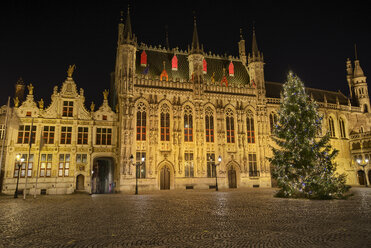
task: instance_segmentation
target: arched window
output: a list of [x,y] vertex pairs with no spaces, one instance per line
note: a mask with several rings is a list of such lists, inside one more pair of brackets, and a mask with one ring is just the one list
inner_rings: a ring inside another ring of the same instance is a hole
[[178,60],[175,54],[172,59],[172,70],[177,71],[178,69]]
[[187,105],[184,110],[184,141],[187,142],[192,142],[193,140],[193,124],[192,109],[191,107]]
[[235,143],[235,137],[234,122],[233,111],[230,109],[229,108],[226,112],[226,125],[227,139],[227,143]]
[[247,123],[247,142],[250,143],[255,143],[255,137],[254,124],[254,120],[252,112],[249,111],[248,115],[246,121],[247,119],[246,125]]
[[273,129],[274,131],[275,126],[277,123],[277,119],[278,119],[276,114],[272,112],[272,114],[271,112],[269,116],[270,124],[270,129],[272,135],[273,133]]
[[146,139],[146,105],[145,107],[144,103],[140,102],[137,107],[137,120],[136,124],[137,132],[137,140],[140,141],[145,141]]
[[329,117],[328,122],[329,120],[329,129],[330,137],[335,137],[335,131],[334,122],[332,118],[333,117]]
[[170,141],[170,110],[168,105],[167,104],[163,104],[161,107],[160,122],[161,140],[162,141]]
[[214,142],[214,125],[213,110],[209,107],[208,107],[205,112],[205,124],[206,138],[206,142]]
[[364,128],[361,126],[359,132],[362,133],[364,132]]
[[345,124],[343,119],[341,118],[340,117],[339,122],[340,134],[341,138],[346,138]]

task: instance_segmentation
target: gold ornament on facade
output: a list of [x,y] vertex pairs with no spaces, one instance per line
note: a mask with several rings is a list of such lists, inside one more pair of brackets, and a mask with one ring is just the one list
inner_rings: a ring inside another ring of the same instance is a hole
[[91,113],[92,112],[94,112],[95,106],[94,102],[92,102],[90,106]]
[[39,109],[43,110],[44,108],[44,102],[42,98],[41,99],[38,103],[39,105]]
[[71,78],[73,73],[76,68],[76,66],[74,65],[69,65],[69,67],[67,71],[67,74],[69,78]]
[[104,100],[107,100],[108,99],[109,91],[110,90],[105,89],[103,92]]
[[18,97],[14,98],[13,97],[14,105],[15,107],[19,107],[19,102],[20,102]]
[[33,95],[33,92],[34,86],[31,84],[27,86],[29,93],[29,95]]
[[215,73],[214,71],[211,77],[211,81],[214,85],[215,81]]

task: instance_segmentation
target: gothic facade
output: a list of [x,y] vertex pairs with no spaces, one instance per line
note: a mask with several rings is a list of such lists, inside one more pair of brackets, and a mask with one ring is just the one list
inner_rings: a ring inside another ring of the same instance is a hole
[[[28,86],[28,94],[24,102],[15,97],[14,106],[7,111],[9,119],[6,136],[5,164],[2,168],[4,177],[2,193],[13,194],[19,176],[19,188],[27,193],[65,194],[79,190],[91,193],[132,192],[137,184],[140,190],[183,189],[204,189],[215,188],[217,179],[220,188],[259,187],[271,187],[275,182],[271,180],[270,167],[267,157],[271,156],[271,134],[277,119],[282,83],[267,82],[264,77],[264,57],[258,47],[254,30],[251,51],[247,53],[242,35],[238,44],[239,56],[221,56],[205,52],[199,42],[195,21],[191,47],[184,51],[177,48],[155,47],[138,42],[131,28],[129,12],[124,25],[122,20],[119,25],[116,65],[111,84],[110,100],[105,90],[101,107],[97,111],[93,104],[86,110],[83,88],[78,91],[72,76],[74,67],[69,68],[67,78],[60,89],[56,86],[51,97],[52,102],[46,109],[41,99],[37,105],[34,99],[32,85]],[[356,185],[368,183],[371,176],[370,164],[362,168],[356,161],[364,164],[371,155],[371,123],[370,104],[366,79],[357,59],[353,65],[348,59],[346,67],[350,98],[339,92],[307,88],[308,95],[319,104],[319,111],[324,115],[323,132],[330,132],[332,146],[340,151],[336,159],[338,173],[347,173],[347,184]],[[18,153],[23,161],[16,160]]]

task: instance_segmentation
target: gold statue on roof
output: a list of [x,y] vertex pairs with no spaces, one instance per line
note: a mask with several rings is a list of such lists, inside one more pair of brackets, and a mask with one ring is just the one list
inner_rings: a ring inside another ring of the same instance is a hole
[[68,78],[69,76],[71,78],[73,73],[76,68],[75,64],[71,66],[70,64],[69,67],[67,71]]
[[103,92],[104,100],[107,100],[108,99],[109,91],[110,90],[105,89]]
[[14,105],[15,107],[19,107],[19,102],[20,102],[18,97],[14,98],[13,97]]
[[211,81],[214,85],[215,81],[215,73],[214,71],[211,77]]
[[94,112],[95,106],[94,102],[92,100],[90,107],[91,112]]
[[30,84],[27,86],[29,93],[29,95],[33,95],[33,91],[34,87],[32,84]]
[[39,105],[39,109],[43,110],[44,106],[44,102],[42,98],[41,99],[38,103]]

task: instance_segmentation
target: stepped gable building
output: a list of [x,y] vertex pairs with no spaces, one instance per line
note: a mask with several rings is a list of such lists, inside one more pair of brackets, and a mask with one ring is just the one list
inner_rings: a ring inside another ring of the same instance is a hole
[[[101,107],[96,111],[94,103],[86,110],[83,88],[78,91],[72,76],[74,67],[70,66],[67,77],[61,88],[55,85],[50,106],[44,108],[42,99],[36,103],[33,94],[33,86],[29,85],[26,100],[20,103],[16,100],[12,109],[6,137],[6,157],[3,169],[4,181],[1,192],[13,195],[19,174],[19,189],[31,194],[67,194],[77,190],[91,193],[134,192],[136,182],[140,190],[207,189],[215,187],[216,175],[220,188],[259,187],[271,187],[275,183],[271,178],[269,161],[265,158],[271,156],[271,132],[276,122],[282,83],[267,82],[264,77],[264,57],[258,46],[254,30],[252,34],[252,48],[247,54],[242,34],[238,43],[239,57],[217,55],[205,52],[199,40],[196,20],[191,44],[186,51],[177,48],[155,47],[138,42],[132,31],[129,11],[124,24],[123,17],[119,24],[116,67],[112,77],[110,96],[105,90]],[[340,92],[336,92],[307,88],[309,96],[319,104],[319,111],[324,115],[323,132],[329,131],[332,137],[331,144],[340,151],[336,159],[339,173],[347,173],[347,184],[356,185],[369,183],[371,166],[360,167],[355,160],[371,158],[371,123],[370,104],[366,80],[357,58],[353,65],[349,59],[346,63],[347,80],[350,92],[349,98]],[[19,168],[15,157],[19,153],[25,159]]]

